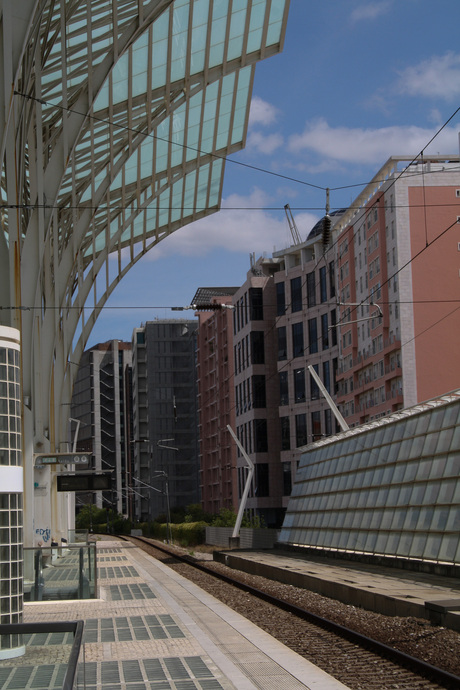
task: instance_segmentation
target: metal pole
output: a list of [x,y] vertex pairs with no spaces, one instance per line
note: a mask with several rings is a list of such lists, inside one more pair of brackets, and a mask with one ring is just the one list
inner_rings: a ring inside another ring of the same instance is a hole
[[232,539],[238,537],[244,512],[254,472],[254,465],[250,459],[230,425],[227,425],[227,429],[232,436],[241,452],[249,467],[249,471],[239,508],[232,536]]

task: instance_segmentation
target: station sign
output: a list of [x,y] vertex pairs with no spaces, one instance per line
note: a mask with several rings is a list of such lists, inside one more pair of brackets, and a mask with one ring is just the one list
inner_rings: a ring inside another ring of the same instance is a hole
[[57,475],[57,488],[58,492],[78,491],[105,491],[110,490],[112,486],[111,479],[111,473],[92,474],[81,472],[79,472],[74,475]]
[[87,453],[55,453],[53,454],[35,454],[35,466],[63,464],[88,464],[91,459],[91,454]]

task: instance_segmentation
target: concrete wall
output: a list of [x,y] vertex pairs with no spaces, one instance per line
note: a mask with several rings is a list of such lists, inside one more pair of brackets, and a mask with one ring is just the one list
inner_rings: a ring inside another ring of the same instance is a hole
[[[258,529],[242,528],[240,532],[239,548],[273,548],[278,539],[279,530],[271,529]],[[224,528],[218,527],[206,527],[206,544],[228,548],[230,545],[230,538],[232,537],[233,527]]]

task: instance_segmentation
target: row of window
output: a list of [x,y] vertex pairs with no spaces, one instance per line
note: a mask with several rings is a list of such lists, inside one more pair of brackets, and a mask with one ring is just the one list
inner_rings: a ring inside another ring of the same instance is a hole
[[[307,399],[307,371],[304,366],[293,370],[291,384],[295,403],[305,402]],[[334,393],[336,392],[335,385],[338,363],[337,357],[331,361],[327,360],[322,363],[322,372],[320,372],[318,364],[312,366],[321,377],[322,373],[322,381],[327,391],[331,393],[332,385],[334,385]],[[279,376],[280,406],[291,404],[290,393],[289,371],[280,371]],[[317,400],[320,396],[320,390],[314,378],[309,373],[309,392],[311,400]]]
[[242,372],[245,368],[251,365],[261,364],[265,363],[264,331],[252,331],[239,341],[234,347],[234,353],[235,373],[238,374]]
[[266,408],[266,382],[265,375],[253,375],[252,377],[245,380],[235,386],[236,404],[236,415],[238,416],[253,408]]
[[233,320],[234,336],[251,321],[263,320],[264,316],[263,301],[263,288],[251,287],[237,302],[233,311]]
[[[308,307],[312,307],[318,305],[318,287],[319,289],[319,302],[323,303],[334,297],[336,293],[335,284],[335,266],[334,261],[331,261],[328,266],[321,267],[318,272],[319,279],[317,283],[316,271],[309,272],[306,277],[306,302]],[[290,280],[290,289],[289,302],[287,302],[286,288],[284,282],[276,283],[277,316],[284,316],[289,306],[292,313],[293,312],[303,311],[303,290],[302,277],[299,276]]]
[[[326,313],[322,314],[319,318],[313,318],[308,320],[308,353],[313,354],[318,352],[321,344],[321,350],[326,350],[337,345],[336,310],[334,309],[330,314]],[[304,356],[306,351],[303,322],[299,322],[291,325],[291,331],[292,353],[289,359]],[[278,361],[280,361],[288,359],[288,350],[287,327],[282,326],[277,329],[278,351]],[[318,320],[320,323],[321,333],[318,332]]]
[[[267,419],[254,419],[237,427],[237,437],[248,455],[256,453],[268,452],[268,434]],[[238,457],[241,457],[241,453],[238,448]]]
[[[323,413],[323,423],[321,422],[321,411],[314,411],[310,413],[311,433],[309,437],[307,423],[307,414],[303,413],[295,416],[294,420],[295,428],[295,448],[297,448],[318,440],[324,435],[329,437],[333,432],[333,426],[332,413],[330,409],[326,409]],[[280,418],[281,442],[281,451],[291,450],[291,418],[287,416]]]

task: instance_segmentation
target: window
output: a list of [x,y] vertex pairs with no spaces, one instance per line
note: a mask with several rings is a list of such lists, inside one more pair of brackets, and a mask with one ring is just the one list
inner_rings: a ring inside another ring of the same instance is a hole
[[331,298],[335,296],[336,292],[335,285],[335,263],[336,262],[332,261],[329,264],[329,282],[330,296]]
[[277,316],[281,316],[285,314],[286,309],[285,300],[285,282],[280,282],[276,284],[277,315]]
[[323,384],[329,394],[331,391],[331,385],[330,366],[330,362],[328,361],[324,361],[323,364]]
[[252,331],[250,335],[251,343],[251,356],[252,364],[265,364],[264,347],[264,331]]
[[265,375],[253,375],[252,378],[252,399],[254,408],[266,408],[266,388]]
[[325,435],[328,436],[332,435],[332,413],[331,409],[326,409],[324,413],[324,418],[325,426],[324,424],[325,431]]
[[263,297],[262,288],[249,288],[250,312],[250,316],[251,320],[263,320]]
[[[310,375],[310,390],[311,400],[314,400],[319,399],[320,395],[320,391],[318,386],[315,380],[311,374]],[[318,365],[316,364],[317,365],[313,365],[313,367],[317,374],[319,373],[318,369]]]
[[326,267],[322,267],[319,272],[320,276],[320,299],[322,303],[327,301],[327,284]]
[[320,440],[322,435],[321,430],[321,420],[320,411],[315,411],[311,413],[312,427],[312,431],[313,441]]
[[282,326],[277,329],[278,343],[278,361],[287,359],[287,348],[286,331],[286,327]]
[[288,374],[287,371],[279,372],[280,396],[280,405],[287,405],[289,402]]
[[295,402],[301,402],[305,401],[305,371],[302,367],[302,369],[297,369],[293,371],[294,379],[294,392]]
[[281,451],[290,450],[290,418],[286,416],[280,418],[281,442]]
[[296,447],[303,446],[307,444],[307,427],[306,414],[300,414],[295,416],[296,443]]
[[307,274],[307,307],[311,307],[316,305],[316,289],[315,276],[315,272],[310,272],[312,273]]
[[290,496],[292,489],[292,478],[291,463],[287,462],[283,464],[283,496]]
[[297,277],[291,280],[291,311],[293,312],[302,311],[302,291],[301,278]]
[[310,354],[317,353],[318,351],[318,345],[317,326],[317,322],[316,318],[312,318],[314,319],[309,319],[308,323],[309,339],[309,350]]
[[293,358],[299,357],[304,354],[304,345],[303,324],[301,321],[300,323],[292,324],[292,338],[293,354]]
[[337,319],[336,310],[334,309],[332,310],[331,311],[331,345],[336,347],[337,343],[337,331],[336,327]]
[[269,467],[268,463],[256,463],[255,468],[255,493],[257,497],[269,497]]
[[254,450],[256,453],[267,452],[268,450],[267,427],[267,419],[255,419],[254,422]]
[[328,318],[328,314],[321,314],[322,343],[322,349],[324,350],[329,348],[329,339]]

